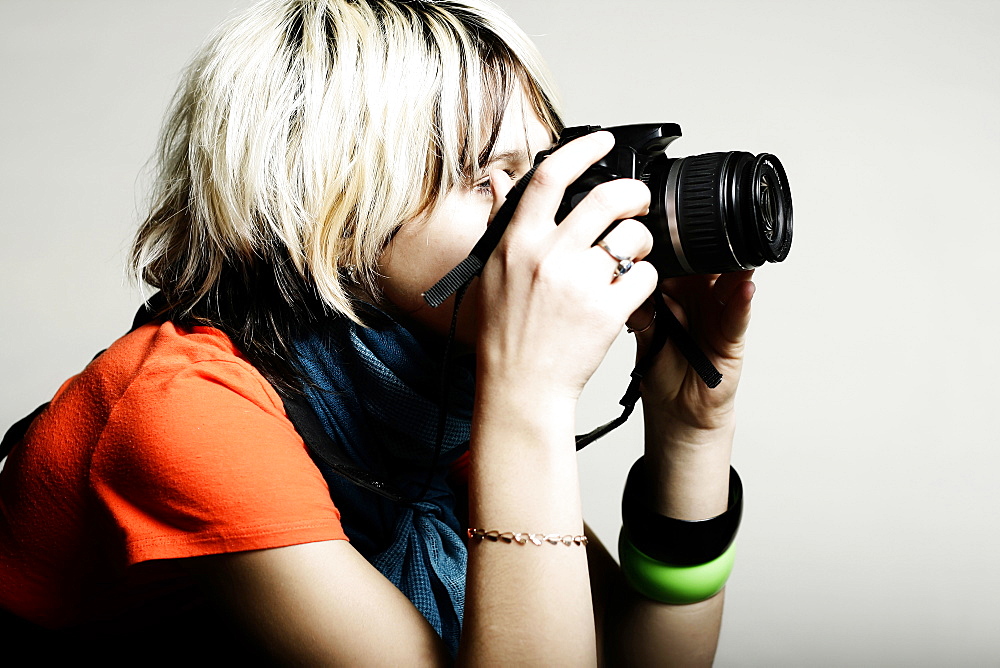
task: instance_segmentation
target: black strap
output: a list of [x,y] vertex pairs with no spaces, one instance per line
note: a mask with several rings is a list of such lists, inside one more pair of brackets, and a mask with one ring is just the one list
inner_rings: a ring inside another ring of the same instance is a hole
[[140,306],[135,315],[129,332],[134,331],[140,327],[165,314],[167,310],[167,303],[166,298],[162,292],[156,292],[144,303]]
[[474,277],[480,274],[488,259],[499,243],[536,168],[532,167],[525,175],[521,177],[508,194],[504,203],[495,215],[487,229],[466,258],[422,295],[430,307],[436,308],[461,288],[468,285]]
[[707,357],[690,334],[677,319],[665,303],[661,294],[657,290],[655,294],[656,304],[656,316],[658,320],[657,329],[663,328],[666,334],[707,386],[714,389],[721,383],[723,376]]
[[[640,396],[640,384],[656,356],[668,339],[672,339],[675,345],[708,387],[714,388],[721,382],[722,376],[665,304],[661,295],[656,291],[656,315],[658,322],[650,347],[631,372],[629,385],[619,402],[624,408],[620,416],[587,433],[576,436],[576,449],[580,450],[624,424],[632,414]],[[407,503],[408,499],[386,482],[351,464],[341,448],[325,431],[311,407],[300,398],[280,393],[287,415],[311,452],[350,481],[381,496],[400,503]],[[9,427],[0,444],[0,461],[7,457],[14,445],[22,440],[31,424],[48,406],[48,401]],[[165,301],[161,293],[157,293],[137,311],[130,332],[163,313]],[[445,295],[441,302],[454,292],[467,286],[473,274],[466,279],[460,280],[457,288]],[[453,336],[460,301],[456,304],[449,341]],[[446,397],[441,408],[443,421],[447,403]],[[509,214],[502,223],[504,230],[509,222]],[[495,236],[498,243],[502,230]],[[444,283],[443,278],[432,290]],[[469,258],[477,257],[475,249]]]
[[[580,450],[625,423],[632,413],[641,395],[640,386],[642,380],[651,367],[656,356],[667,342],[669,335],[668,328],[658,326],[654,329],[652,341],[641,359],[637,362],[630,375],[631,379],[625,393],[619,401],[624,408],[622,414],[617,418],[585,434],[576,436],[576,449]],[[661,307],[657,306],[656,317],[660,318],[659,311]]]
[[281,396],[287,416],[305,443],[310,452],[321,460],[333,470],[355,484],[383,497],[399,503],[408,503],[408,499],[401,494],[385,481],[381,480],[369,472],[353,464],[344,453],[343,448],[328,435],[314,411],[305,399],[282,392]]
[[643,356],[636,364],[630,375],[631,379],[625,393],[618,403],[625,408],[619,417],[585,434],[576,436],[576,449],[580,450],[625,423],[632,413],[641,395],[640,389],[641,381],[668,340],[671,340],[710,389],[718,386],[723,376],[700,349],[666,304],[661,294],[657,290],[654,297],[657,326],[654,330],[653,339]]

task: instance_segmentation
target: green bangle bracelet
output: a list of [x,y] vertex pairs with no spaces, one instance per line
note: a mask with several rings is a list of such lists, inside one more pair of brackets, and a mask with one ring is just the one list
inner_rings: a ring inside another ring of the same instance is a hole
[[731,544],[720,556],[706,563],[692,566],[672,566],[649,557],[634,546],[623,527],[619,541],[619,557],[622,570],[626,580],[633,590],[646,597],[660,602],[680,605],[694,603],[709,599],[723,589],[733,568],[735,553],[735,543]]

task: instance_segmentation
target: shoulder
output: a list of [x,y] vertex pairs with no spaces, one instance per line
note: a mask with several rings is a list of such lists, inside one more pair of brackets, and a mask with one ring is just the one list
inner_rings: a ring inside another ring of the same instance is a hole
[[106,353],[107,374],[124,382],[95,447],[90,474],[96,494],[126,529],[130,561],[271,547],[311,540],[343,537],[338,515],[321,474],[312,463],[302,440],[286,416],[279,395],[239,353],[224,334],[211,328],[182,329],[166,323],[141,328],[116,343]]
[[[61,390],[46,417],[77,432],[83,423],[93,424],[92,444],[95,462],[104,457],[126,457],[139,464],[145,456],[153,459],[183,457],[186,450],[197,450],[201,459],[235,442],[246,441],[248,448],[263,440],[266,450],[279,443],[304,449],[303,443],[286,416],[281,398],[263,376],[247,361],[223,332],[209,327],[181,327],[169,322],[147,324],[116,341]],[[247,438],[251,433],[261,438]]]
[[[184,328],[166,322],[147,324],[119,339],[90,362],[84,370],[64,383],[46,409],[32,424],[26,436],[32,460],[45,461],[58,468],[61,462],[73,462],[72,467],[83,466],[106,435],[122,429],[129,433],[120,435],[131,441],[145,433],[169,426],[169,418],[189,417],[208,411],[220,418],[228,417],[233,410],[246,409],[250,406],[277,424],[285,422],[282,400],[256,369],[239,353],[225,334],[208,327]],[[290,424],[285,424],[285,433],[295,434]]]
[[198,326],[184,327],[169,321],[151,323],[141,327],[118,340],[95,361],[99,372],[118,377],[129,384],[128,392],[156,389],[158,383],[167,383],[191,381],[206,375],[239,387],[266,404],[280,409],[281,403],[279,396],[235,346],[226,334],[213,327]]
[[150,428],[162,429],[177,426],[190,430],[192,426],[215,426],[234,421],[242,425],[248,419],[268,417],[280,424],[284,433],[294,434],[294,429],[287,420],[280,397],[266,380],[243,356],[223,332],[209,327],[179,327],[170,322],[146,325],[116,342],[97,361],[101,373],[116,386],[116,403],[109,416],[109,421],[140,431]]

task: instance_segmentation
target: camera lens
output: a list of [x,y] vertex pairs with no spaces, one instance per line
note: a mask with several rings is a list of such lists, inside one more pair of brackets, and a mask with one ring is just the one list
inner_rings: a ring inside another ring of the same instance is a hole
[[759,230],[762,257],[769,262],[780,262],[786,258],[790,248],[792,233],[792,218],[791,197],[783,167],[775,156],[768,154],[762,154],[755,159],[750,179],[752,191],[751,198],[754,214],[754,225]]
[[650,162],[643,175],[652,192],[651,212],[644,219],[654,235],[654,249],[650,259],[663,277],[690,274],[721,273],[753,268],[767,262],[779,262],[785,259],[790,249],[792,234],[792,202],[785,172],[779,160],[771,154],[754,155],[746,152],[712,153],[673,159],[662,156]]
[[778,205],[772,189],[771,179],[766,175],[761,177],[759,182],[760,198],[760,206],[762,217],[762,228],[765,239],[769,242],[773,242],[777,236],[777,224],[779,213]]

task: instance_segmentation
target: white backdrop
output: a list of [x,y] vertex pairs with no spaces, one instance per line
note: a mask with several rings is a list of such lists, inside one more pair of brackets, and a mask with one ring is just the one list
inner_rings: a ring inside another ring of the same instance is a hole
[[[557,77],[570,124],[677,121],[686,133],[671,149],[674,156],[734,149],[778,154],[788,172],[795,203],[795,242],[788,261],[760,269],[749,357],[741,394],[735,464],[744,478],[748,498],[718,658],[718,666],[979,666],[1000,664],[1000,577],[996,472],[1000,464],[994,380],[1000,373],[994,258],[1000,243],[997,185],[1000,181],[1000,2],[838,2],[684,0],[623,2],[506,0],[503,4],[538,43]],[[60,0],[0,0],[0,374],[0,425],[5,426],[50,396],[59,383],[127,327],[140,295],[124,278],[125,249],[146,200],[143,171],[180,69],[201,41],[242,0]],[[588,521],[607,542],[615,543],[623,476],[640,449],[639,418],[581,455]],[[582,400],[580,430],[615,416],[632,354],[624,335]]]

